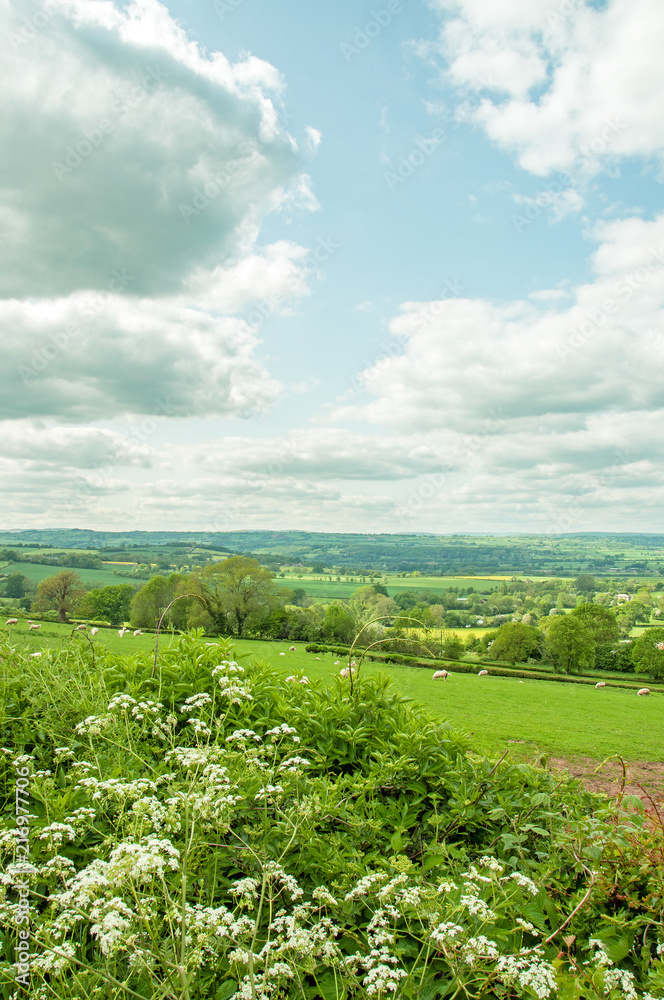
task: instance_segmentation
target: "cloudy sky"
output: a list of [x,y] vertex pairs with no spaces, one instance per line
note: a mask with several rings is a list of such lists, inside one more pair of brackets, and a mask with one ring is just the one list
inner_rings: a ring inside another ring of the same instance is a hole
[[661,531],[664,435],[664,115],[664,7],[660,0],[410,0],[312,2],[307,0],[0,0],[0,60],[4,109],[0,125],[0,474],[4,496],[0,526],[219,530],[262,528],[384,532],[472,532]]

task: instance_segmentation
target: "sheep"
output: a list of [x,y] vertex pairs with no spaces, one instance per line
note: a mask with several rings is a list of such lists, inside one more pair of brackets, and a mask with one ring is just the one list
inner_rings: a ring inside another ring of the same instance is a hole
[[98,627],[94,627],[90,629],[91,635],[96,635],[98,631]]
[[141,629],[138,629],[133,632],[134,638],[143,634]]
[[296,651],[296,647],[294,645],[290,647],[290,651]]
[[11,618],[6,621],[6,625],[17,625],[18,623],[18,619],[16,618]]
[[39,623],[33,623],[29,625],[29,630],[39,630],[41,626]]
[[40,652],[33,652],[35,653],[31,653],[30,656],[32,658],[41,657],[42,653]]
[[440,670],[433,673],[433,679],[438,679],[442,678],[446,682],[448,675],[448,671],[444,670]]
[[484,676],[488,675],[488,670],[484,669],[479,671],[478,676]]
[[603,688],[606,686],[606,683],[602,681],[598,682],[597,682],[595,686],[596,689]]
[[650,693],[650,689],[646,688],[641,689],[637,691],[637,696],[648,696]]
[[348,678],[351,674],[355,675],[356,671],[353,667],[345,667],[341,669],[340,674],[341,677]]
[[285,656],[285,653],[284,652],[280,652],[279,655],[281,656]]
[[123,638],[124,636],[129,630],[123,627],[117,631],[120,638]]
[[88,631],[87,630],[87,625],[85,624],[78,624],[80,625],[76,626],[76,630]]

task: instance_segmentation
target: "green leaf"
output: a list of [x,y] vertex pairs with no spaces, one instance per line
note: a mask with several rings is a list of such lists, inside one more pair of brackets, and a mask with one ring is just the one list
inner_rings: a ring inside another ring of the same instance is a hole
[[234,995],[238,988],[238,986],[236,982],[232,980],[228,980],[218,987],[215,996],[215,1000],[229,1000]]

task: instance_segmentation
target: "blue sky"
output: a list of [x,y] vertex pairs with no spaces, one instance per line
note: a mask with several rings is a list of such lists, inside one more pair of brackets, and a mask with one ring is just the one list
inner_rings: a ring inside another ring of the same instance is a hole
[[396,0],[376,5],[230,0],[113,3],[102,0],[6,1],[0,6],[8,113],[2,126],[0,333],[5,347],[0,464],[6,491],[2,527],[57,526],[196,529],[289,528],[370,531],[505,531],[660,530],[662,392],[657,378],[664,348],[664,219],[661,215],[663,10],[654,0],[592,4],[574,0]]

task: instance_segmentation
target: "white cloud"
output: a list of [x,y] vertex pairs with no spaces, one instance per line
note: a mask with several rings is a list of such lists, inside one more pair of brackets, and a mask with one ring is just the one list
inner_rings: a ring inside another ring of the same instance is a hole
[[664,37],[664,8],[658,0],[608,0],[601,8],[584,0],[514,0],[498,3],[493,0],[433,0],[432,4],[444,17],[438,52],[446,59],[446,74],[455,86],[478,95],[468,113],[496,143],[515,154],[523,168],[540,177],[561,170],[580,176],[590,176],[611,162],[632,156],[653,157],[661,162],[664,145],[664,129],[659,96],[664,85],[664,64],[660,56]]
[[95,293],[74,293],[66,298],[33,302],[0,301],[0,337],[4,344],[4,363],[0,371],[0,417],[52,416],[78,421],[107,420],[128,414],[252,416],[268,409],[278,397],[282,389],[253,355],[258,342],[253,327],[233,317],[215,316],[181,301],[140,299]]
[[121,9],[104,0],[62,0],[45,27],[35,27],[21,3],[0,3],[0,42],[3,71],[3,115],[0,127],[0,170],[4,179],[0,196],[0,296],[58,296],[82,289],[106,287],[115,268],[125,268],[134,275],[130,294],[171,294],[185,287],[192,273],[230,262],[248,241],[251,246],[262,215],[295,199],[312,201],[300,151],[291,137],[280,126],[274,101],[283,84],[274,68],[252,56],[232,65],[221,53],[205,54],[189,40],[157,0],[133,0]]

